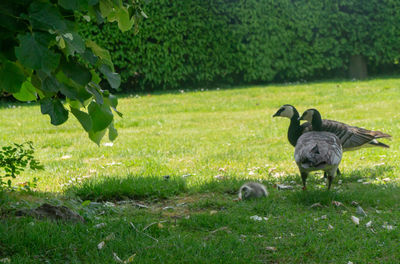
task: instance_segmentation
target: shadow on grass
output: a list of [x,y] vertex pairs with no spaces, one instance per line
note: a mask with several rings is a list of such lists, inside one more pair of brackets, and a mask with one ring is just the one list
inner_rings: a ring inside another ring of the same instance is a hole
[[[296,80],[266,82],[258,81],[260,82],[240,83],[237,82],[233,83],[224,82],[216,83],[204,83],[200,85],[191,85],[185,84],[181,85],[178,89],[154,90],[145,91],[139,90],[131,90],[124,88],[123,92],[116,94],[121,98],[128,98],[133,94],[141,96],[153,96],[175,94],[181,94],[181,90],[184,90],[186,92],[196,92],[206,90],[204,91],[212,92],[222,90],[238,90],[251,88],[256,87],[264,86],[265,88],[272,87],[283,87],[296,85],[300,86],[304,85],[332,83],[339,84],[350,82],[353,80],[342,77],[329,77],[325,79],[319,78],[311,79],[304,82],[300,82]],[[359,82],[367,82],[372,80],[383,79],[391,79],[400,77],[396,74],[381,75],[377,74],[366,78],[368,79]]]
[[382,166],[377,166],[366,168],[355,170],[354,170],[349,173],[344,172],[343,176],[338,176],[337,178],[352,182],[356,181],[360,179],[374,179],[383,175],[386,175],[394,170],[395,168],[394,166],[386,165],[380,165]]
[[[330,191],[326,190],[326,186],[316,189],[321,186],[313,184],[322,180],[315,179],[307,182],[308,191],[303,191],[293,192],[290,198],[293,202],[297,202],[307,206],[317,203],[328,206],[332,204],[333,201],[338,201],[344,204],[350,205],[354,201],[365,206],[369,206],[373,207],[380,206],[391,207],[396,206],[400,198],[400,186],[391,179],[387,182],[381,180],[371,181],[373,180],[388,176],[392,172],[394,171],[395,167],[391,166],[374,166],[376,167],[366,168],[345,173],[335,178]],[[342,184],[338,184],[338,180],[342,180]]]
[[153,176],[149,177],[134,175],[129,175],[122,177],[106,176],[98,177],[85,181],[79,185],[73,185],[66,189],[65,193],[68,195],[77,195],[81,200],[104,201],[112,201],[128,199],[165,199],[172,196],[175,196],[186,191],[186,184],[183,178],[171,176],[168,180],[161,177]]

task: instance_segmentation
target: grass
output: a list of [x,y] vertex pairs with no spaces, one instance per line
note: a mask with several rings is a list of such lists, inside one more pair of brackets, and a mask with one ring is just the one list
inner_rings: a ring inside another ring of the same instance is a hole
[[[253,87],[225,90],[193,91],[181,93],[123,96],[118,107],[125,117],[116,120],[119,136],[113,146],[97,146],[89,141],[77,121],[72,119],[60,127],[50,126],[48,117],[40,114],[39,106],[4,103],[0,106],[0,146],[15,142],[32,140],[36,147],[36,157],[45,165],[45,170],[38,172],[26,171],[15,183],[40,178],[37,190],[32,194],[19,193],[3,194],[0,200],[0,258],[8,258],[14,263],[113,263],[113,252],[124,260],[135,254],[133,263],[346,263],[396,263],[400,257],[398,249],[400,238],[399,140],[400,134],[400,79],[378,79],[361,82],[323,82]],[[394,140],[384,142],[390,145],[390,149],[371,148],[345,153],[340,168],[344,174],[334,181],[332,190],[328,193],[320,173],[308,178],[308,191],[302,192],[297,168],[293,160],[293,148],[286,139],[288,120],[271,117],[282,104],[294,104],[300,112],[312,107],[319,109],[324,118],[338,120],[350,124],[383,131],[392,135]],[[12,212],[20,208],[33,207],[45,201],[69,206],[82,214],[87,221],[83,225],[12,216]],[[271,195],[264,199],[238,203],[233,200],[240,185],[247,180],[261,180],[267,187]],[[356,207],[351,205],[353,201],[359,202],[368,215],[360,218],[360,226],[352,224],[351,216],[356,214]],[[293,185],[295,190],[280,191],[272,187],[278,183]],[[254,215],[268,217],[267,221],[255,221],[249,218]],[[100,251],[96,245],[105,240],[105,247]],[[340,201],[344,206],[334,206],[331,201]],[[94,226],[105,222],[105,227],[99,229]],[[136,203],[145,204],[148,208],[139,208]],[[116,238],[109,240],[105,238],[113,233]],[[373,229],[364,225],[371,220]],[[381,226],[393,225],[393,231]],[[322,207],[310,207],[319,202]],[[266,248],[275,246],[276,252]],[[93,201],[88,206],[83,200]],[[134,199],[133,204],[125,199]]]

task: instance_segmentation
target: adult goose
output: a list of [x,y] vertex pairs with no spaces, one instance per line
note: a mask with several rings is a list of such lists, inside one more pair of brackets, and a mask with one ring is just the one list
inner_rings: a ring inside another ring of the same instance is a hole
[[366,147],[373,147],[375,146],[380,147],[389,148],[389,146],[383,143],[377,141],[377,139],[382,138],[389,138],[392,136],[379,131],[373,131],[358,127],[345,124],[337,121],[322,119],[320,113],[315,109],[307,109],[303,114],[300,120],[305,120],[312,124],[304,128],[303,133],[310,131],[325,131],[334,133],[339,138],[344,151],[350,151]]
[[330,132],[318,131],[313,131],[302,134],[298,139],[295,148],[294,157],[300,172],[303,184],[303,190],[306,190],[306,182],[309,172],[319,170],[323,170],[328,179],[328,191],[330,188],[333,180],[336,175],[337,170],[342,157],[342,147],[339,138],[334,134]]
[[290,124],[288,129],[287,136],[289,141],[292,146],[296,146],[296,145],[298,139],[302,134],[305,128],[311,125],[307,122],[300,125],[300,119],[299,121],[300,116],[296,108],[293,106],[289,104],[284,104],[286,105],[281,106],[278,110],[273,116],[274,117],[285,117],[290,119]]
[[291,119],[288,131],[288,138],[291,145],[295,146],[299,137],[305,132],[314,131],[325,131],[334,133],[340,140],[342,145],[343,151],[350,151],[365,147],[371,147],[373,146],[389,148],[389,146],[376,140],[380,138],[389,138],[392,136],[378,131],[373,131],[349,125],[333,120],[321,119],[320,113],[315,109],[310,109],[304,112],[303,119],[309,121],[300,125],[299,114],[294,106],[286,104],[279,108],[277,112],[272,117],[285,117]]

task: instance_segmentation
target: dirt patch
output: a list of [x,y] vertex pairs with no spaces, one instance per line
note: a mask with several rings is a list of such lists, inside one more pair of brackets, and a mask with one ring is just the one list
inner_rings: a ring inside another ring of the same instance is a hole
[[20,210],[15,213],[18,216],[31,216],[40,219],[48,219],[65,221],[80,222],[85,222],[84,218],[77,213],[73,211],[67,207],[63,206],[54,206],[50,204],[46,203],[45,203],[40,206],[34,209],[28,210]]

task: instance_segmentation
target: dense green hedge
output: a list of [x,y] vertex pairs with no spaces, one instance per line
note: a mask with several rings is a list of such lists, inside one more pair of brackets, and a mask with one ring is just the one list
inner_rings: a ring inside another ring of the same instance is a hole
[[378,69],[385,65],[394,65],[400,57],[400,1],[396,0],[277,0],[194,0],[190,1],[152,0],[145,5],[144,10],[149,18],[140,25],[140,32],[136,35],[132,32],[122,33],[113,25],[105,25],[99,28],[89,24],[82,23],[82,31],[90,38],[111,51],[114,63],[120,71],[124,82],[132,89],[158,89],[175,88],[181,85],[223,83],[247,83],[321,78],[342,75],[346,72],[351,55],[361,54],[367,57],[369,66]]

